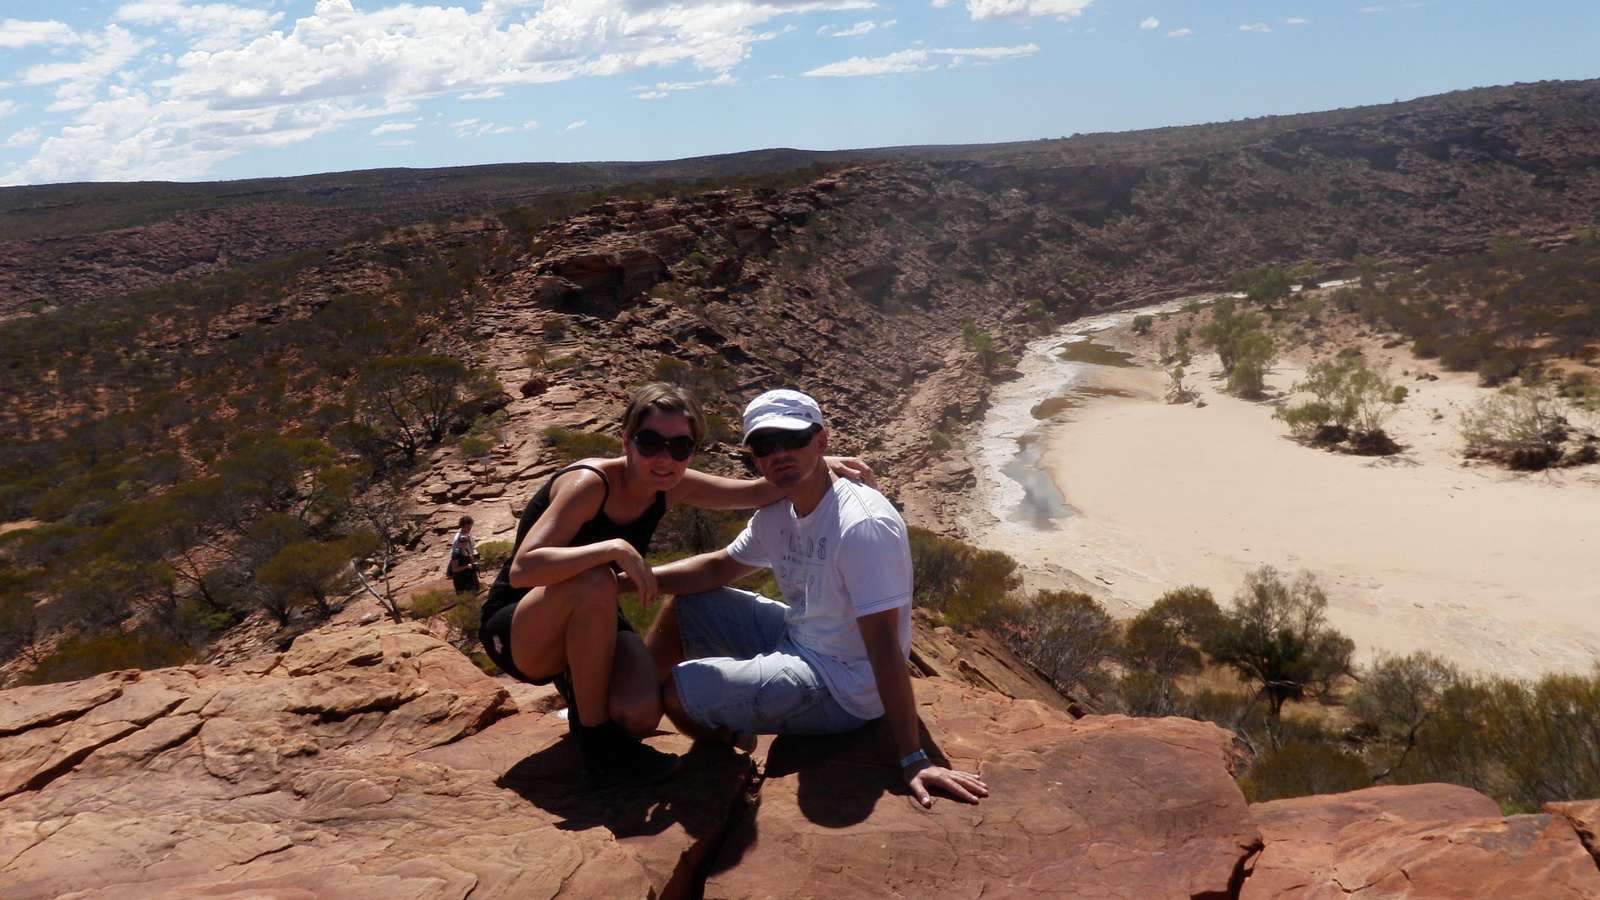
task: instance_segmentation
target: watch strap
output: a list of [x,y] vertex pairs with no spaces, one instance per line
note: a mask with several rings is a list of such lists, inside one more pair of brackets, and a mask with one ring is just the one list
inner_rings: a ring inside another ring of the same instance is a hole
[[907,755],[900,760],[900,764],[903,770],[919,763],[928,761],[928,757],[924,749],[919,748],[912,753]]

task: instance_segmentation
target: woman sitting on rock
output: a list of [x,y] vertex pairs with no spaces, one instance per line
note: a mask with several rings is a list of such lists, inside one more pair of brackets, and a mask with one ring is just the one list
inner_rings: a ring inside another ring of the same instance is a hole
[[[765,480],[732,480],[687,468],[705,433],[705,419],[694,397],[671,385],[646,385],[633,395],[622,419],[623,457],[583,460],[554,473],[529,502],[519,521],[515,550],[490,589],[482,610],[480,637],[490,658],[507,674],[535,684],[555,683],[569,704],[569,726],[580,744],[585,785],[657,783],[673,773],[679,758],[650,747],[633,736],[655,730],[663,714],[657,665],[618,607],[619,577],[624,575],[646,607],[657,599],[654,575],[644,556],[654,529],[672,503],[717,509],[759,508],[781,498],[782,492]],[[872,472],[860,460],[829,458],[835,474],[872,481]]]

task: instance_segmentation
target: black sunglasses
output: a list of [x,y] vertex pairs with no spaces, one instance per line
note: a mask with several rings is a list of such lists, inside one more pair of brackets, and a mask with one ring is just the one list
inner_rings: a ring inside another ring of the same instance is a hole
[[809,445],[821,428],[814,425],[799,433],[789,432],[780,432],[776,434],[756,434],[747,439],[746,445],[754,458],[764,458],[774,453],[780,448],[791,452],[799,450]]
[[642,456],[652,458],[664,451],[668,453],[673,460],[680,462],[688,460],[698,450],[694,437],[687,435],[680,435],[669,438],[649,429],[642,429],[632,436],[632,443]]

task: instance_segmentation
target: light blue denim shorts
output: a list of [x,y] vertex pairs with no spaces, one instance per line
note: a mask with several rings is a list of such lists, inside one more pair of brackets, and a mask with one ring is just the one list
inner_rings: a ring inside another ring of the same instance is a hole
[[685,713],[709,728],[726,728],[746,734],[813,735],[842,733],[859,727],[867,722],[842,709],[822,680],[791,640],[784,625],[785,605],[754,593],[730,587],[675,598],[683,647],[688,660],[677,665],[672,672]]

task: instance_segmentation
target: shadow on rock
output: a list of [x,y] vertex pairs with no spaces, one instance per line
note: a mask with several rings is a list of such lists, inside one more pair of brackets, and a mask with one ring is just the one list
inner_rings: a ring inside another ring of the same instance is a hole
[[[895,795],[915,805],[893,761],[898,757],[886,721],[879,719],[853,732],[831,736],[803,737],[780,737],[774,740],[764,770],[765,779],[795,777],[798,804],[805,819],[823,827],[844,828],[866,821],[884,794]],[[941,766],[949,763],[936,747],[926,727],[918,723],[923,747],[931,747],[930,759]]]
[[[782,736],[772,740],[763,769],[763,793],[776,789],[779,782],[790,782],[799,814],[809,823],[829,829],[847,829],[869,820],[886,794],[912,809],[921,811],[895,766],[896,751],[887,725],[881,718],[852,732],[828,736]],[[733,869],[758,842],[757,817],[753,808],[733,825],[711,864],[713,873]],[[935,746],[926,727],[919,723],[923,747]],[[935,748],[929,755],[939,765],[949,765],[943,753]]]
[[657,835],[677,826],[690,836],[702,837],[716,831],[749,781],[753,771],[748,757],[725,747],[697,743],[684,757],[677,773],[663,784],[646,787],[612,787],[586,790],[580,783],[581,761],[576,741],[569,735],[522,759],[496,781],[498,786],[512,791],[557,818],[556,828],[575,831],[604,826],[618,839]]

